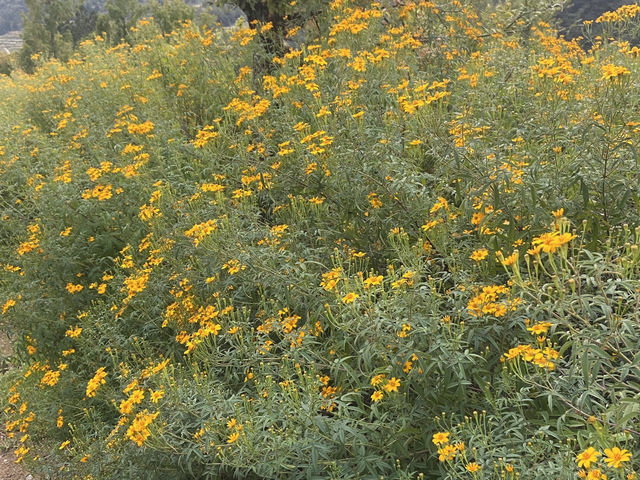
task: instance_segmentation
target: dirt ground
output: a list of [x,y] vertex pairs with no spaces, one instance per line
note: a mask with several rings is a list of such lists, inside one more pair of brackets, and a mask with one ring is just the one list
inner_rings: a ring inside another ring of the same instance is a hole
[[[30,480],[34,478],[26,472],[24,470],[20,465],[14,463],[15,458],[9,442],[5,435],[4,429],[4,425],[0,424],[0,480]],[[6,335],[0,331],[0,358],[10,355],[11,351],[11,345]],[[4,396],[4,392],[0,392],[0,395]]]
[[0,431],[0,480],[25,480],[34,478],[24,471],[20,465],[14,463],[15,458],[11,449],[8,449],[9,446],[4,435],[4,432]]

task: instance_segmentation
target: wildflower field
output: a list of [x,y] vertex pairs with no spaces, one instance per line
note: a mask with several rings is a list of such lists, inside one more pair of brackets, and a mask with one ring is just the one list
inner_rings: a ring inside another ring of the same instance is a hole
[[553,2],[521,0],[491,5],[479,0],[377,2],[334,0],[310,21],[286,31],[286,48],[275,48],[273,25],[257,23],[227,30],[187,22],[167,35],[149,18],[136,24],[129,43],[111,44],[101,36],[85,41],[67,63],[41,61],[35,75],[0,76],[0,328],[10,334],[16,353],[0,380],[3,423],[17,460],[47,479],[114,479],[635,479],[640,471],[640,187],[640,47],[640,6],[626,6],[585,25],[582,39],[567,41],[553,28]]

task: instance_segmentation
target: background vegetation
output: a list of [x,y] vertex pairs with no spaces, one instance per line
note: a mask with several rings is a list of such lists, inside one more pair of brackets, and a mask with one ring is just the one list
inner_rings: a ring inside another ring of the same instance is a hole
[[569,38],[573,38],[581,34],[582,23],[584,20],[591,21],[595,20],[604,12],[609,11],[613,11],[625,4],[630,3],[623,0],[573,0],[564,6],[562,10],[557,16],[560,23],[561,31]]
[[640,209],[638,47],[625,39],[638,36],[640,9],[636,4],[602,16],[582,31],[586,44],[564,39],[553,26],[554,2],[524,0],[487,7],[485,1],[457,0],[381,3],[335,0],[328,4],[268,3],[251,24],[225,30],[180,14],[147,18],[125,8],[109,13],[109,31],[79,42],[62,57],[62,49],[31,55],[33,74],[16,71],[0,78],[0,324],[15,344],[14,368],[2,376],[4,425],[17,458],[47,478],[119,479],[126,478],[378,478],[513,479],[636,478],[639,465],[640,353]]
[[[593,20],[605,11],[614,10],[626,2],[622,0],[574,0],[567,4],[557,16],[563,27],[568,28],[575,25],[583,20]],[[26,11],[24,0],[0,0],[0,35],[10,31],[22,29],[21,13]],[[214,9],[213,13],[226,25],[233,21],[232,17],[228,19],[224,8],[219,7],[219,3],[194,0],[185,0],[184,3],[191,5],[198,5],[207,4]],[[89,11],[105,11],[105,0],[85,0],[82,6]],[[261,2],[245,2],[239,6],[247,10],[252,3],[257,5]],[[570,34],[577,34],[579,30],[571,30]]]

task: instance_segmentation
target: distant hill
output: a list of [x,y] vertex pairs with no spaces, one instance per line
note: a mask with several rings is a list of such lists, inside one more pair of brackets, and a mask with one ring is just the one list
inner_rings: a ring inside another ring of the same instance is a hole
[[20,49],[22,45],[21,32],[17,31],[13,31],[0,35],[0,55],[4,53],[10,53],[16,51]]
[[23,0],[0,0],[0,35],[13,31],[22,30],[22,22],[20,14],[26,10]]

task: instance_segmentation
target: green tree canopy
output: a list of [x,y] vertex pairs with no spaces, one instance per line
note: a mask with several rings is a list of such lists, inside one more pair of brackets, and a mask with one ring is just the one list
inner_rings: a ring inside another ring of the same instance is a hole
[[74,17],[80,5],[80,0],[25,0],[27,11],[23,16],[23,45],[20,55],[20,60],[23,67],[28,71],[33,69],[32,55],[39,53],[60,58],[69,50],[69,44],[72,40],[70,32],[62,27],[70,22]]

